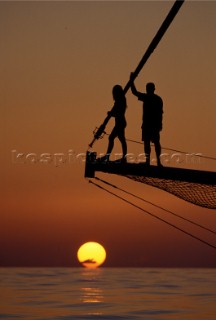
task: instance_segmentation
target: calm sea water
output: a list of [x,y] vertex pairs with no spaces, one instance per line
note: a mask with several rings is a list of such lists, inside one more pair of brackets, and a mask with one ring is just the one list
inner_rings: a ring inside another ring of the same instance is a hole
[[2,268],[0,272],[0,319],[42,319],[46,320],[87,319],[167,319],[177,319],[186,320],[191,319],[216,320],[216,269],[141,269],[103,268],[92,270],[79,268],[75,269],[63,268],[54,269],[44,268],[15,269],[11,268],[6,269]]

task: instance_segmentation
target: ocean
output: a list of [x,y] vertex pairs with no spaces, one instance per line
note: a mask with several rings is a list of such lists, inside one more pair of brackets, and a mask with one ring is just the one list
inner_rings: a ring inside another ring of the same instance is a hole
[[113,268],[86,269],[82,268],[0,268],[0,319],[36,319],[49,320],[88,319],[142,319],[146,320],[159,319],[176,319],[187,320],[192,319],[201,320],[216,319],[216,269],[175,269]]

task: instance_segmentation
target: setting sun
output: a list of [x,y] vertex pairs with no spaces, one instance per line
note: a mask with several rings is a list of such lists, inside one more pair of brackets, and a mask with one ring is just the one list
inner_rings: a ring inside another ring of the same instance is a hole
[[96,268],[103,264],[106,258],[106,252],[103,246],[96,242],[87,242],[80,247],[77,253],[77,256],[79,261],[84,267],[91,268],[91,269]]

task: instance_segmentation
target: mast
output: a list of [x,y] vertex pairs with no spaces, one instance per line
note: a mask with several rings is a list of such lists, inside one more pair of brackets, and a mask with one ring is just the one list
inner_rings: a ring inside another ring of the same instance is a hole
[[[174,19],[179,10],[183,4],[185,0],[176,0],[170,11],[167,16],[163,23],[150,44],[143,57],[142,58],[133,74],[135,79],[138,75],[149,58],[157,46],[167,30]],[[126,94],[131,85],[129,80],[124,89],[124,93]]]
[[[185,0],[176,0],[174,4],[168,14],[158,31],[150,44],[143,57],[142,58],[133,74],[134,77],[133,80],[136,78],[151,55],[161,40],[167,30],[178,12]],[[96,140],[99,139],[104,132],[105,128],[111,117],[109,114],[105,119],[101,126],[98,128],[94,135],[94,137],[89,146],[91,148]],[[129,89],[131,85],[130,79],[124,88],[124,93],[126,94]]]

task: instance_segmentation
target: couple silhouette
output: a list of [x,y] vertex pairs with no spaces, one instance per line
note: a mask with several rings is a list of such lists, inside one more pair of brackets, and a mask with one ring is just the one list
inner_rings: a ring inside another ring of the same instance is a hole
[[[160,157],[161,153],[160,136],[160,132],[162,129],[163,105],[163,101],[160,96],[154,93],[155,91],[155,84],[150,82],[146,84],[146,92],[139,92],[136,88],[134,82],[134,75],[135,74],[131,73],[130,80],[130,87],[133,94],[137,97],[139,101],[143,102],[142,132],[142,140],[144,143],[144,149],[146,160],[146,165],[150,165],[151,142],[154,143],[157,160],[157,165],[161,167]],[[112,93],[114,101],[114,105],[112,109],[108,113],[108,117],[115,117],[115,125],[109,137],[109,141],[107,151],[105,156],[99,159],[105,161],[109,161],[109,158],[114,146],[114,141],[117,137],[120,140],[122,148],[122,152],[123,156],[119,161],[125,164],[127,153],[127,145],[125,135],[125,129],[127,124],[125,116],[127,105],[126,99],[123,88],[119,85],[115,85],[113,88]]]

